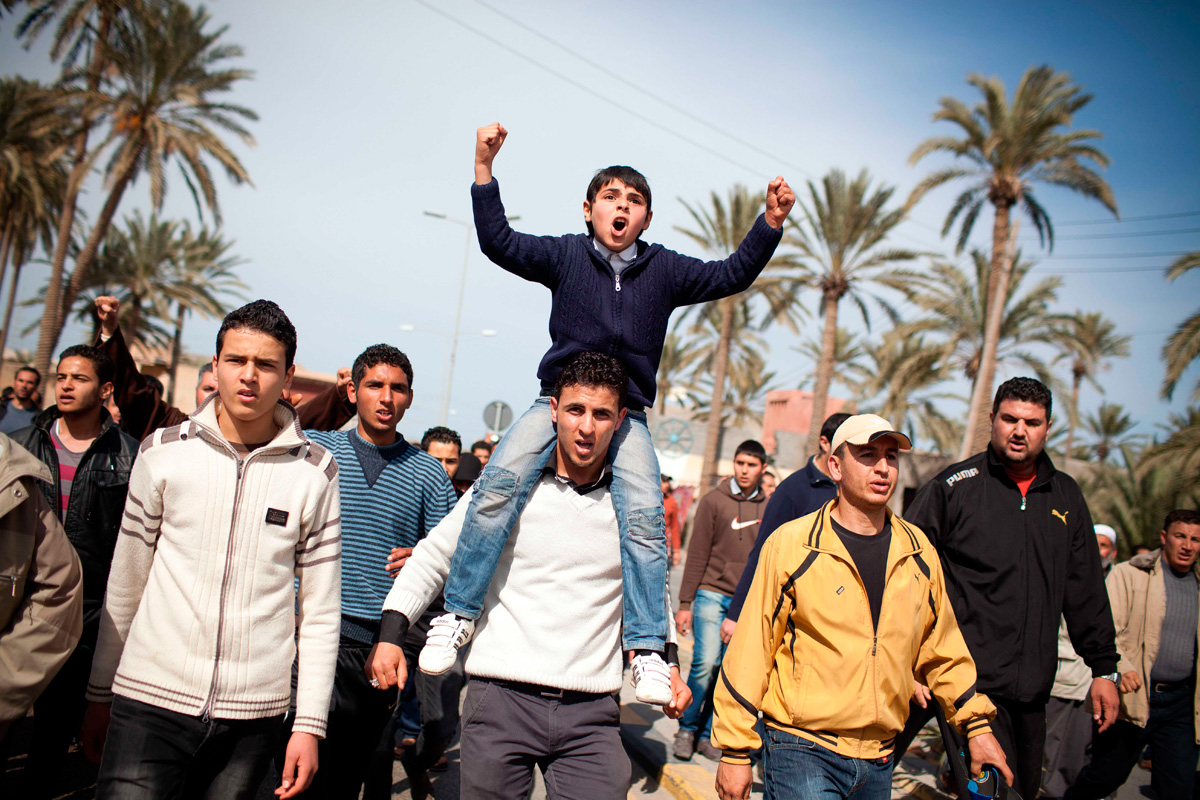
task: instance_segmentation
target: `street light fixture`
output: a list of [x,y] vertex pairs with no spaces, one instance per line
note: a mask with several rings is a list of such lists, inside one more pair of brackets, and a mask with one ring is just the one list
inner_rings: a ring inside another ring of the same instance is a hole
[[[448,416],[453,376],[455,365],[465,290],[467,271],[472,240],[471,234],[473,227],[472,223],[454,218],[440,212],[425,210],[424,215],[461,226],[466,229],[466,238],[462,271],[460,282],[453,335],[451,339],[446,382],[444,389],[444,400],[441,416],[441,424],[445,425]],[[520,216],[506,216],[509,221],[519,220]],[[490,334],[485,332],[481,335],[495,335],[494,331]]]

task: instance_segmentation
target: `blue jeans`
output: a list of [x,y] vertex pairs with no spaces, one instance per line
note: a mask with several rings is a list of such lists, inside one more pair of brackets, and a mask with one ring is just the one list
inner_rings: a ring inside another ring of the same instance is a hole
[[681,730],[699,732],[698,739],[708,738],[711,732],[713,712],[713,695],[715,690],[716,678],[726,646],[720,639],[720,626],[733,598],[718,592],[700,588],[692,602],[693,652],[692,661],[687,680],[687,684],[692,693],[692,702],[680,719],[679,726]]
[[[611,494],[620,532],[623,588],[623,649],[664,651],[668,624],[667,595],[667,551],[659,467],[644,412],[630,411],[613,437],[609,452],[613,473]],[[476,483],[445,586],[445,608],[464,618],[478,619],[494,573],[507,539],[544,467],[553,456],[556,443],[556,429],[551,419],[550,397],[540,397],[503,437]]]
[[764,763],[765,800],[830,800],[835,797],[856,800],[890,800],[893,760],[868,760],[846,757],[798,736],[768,727],[766,731]]

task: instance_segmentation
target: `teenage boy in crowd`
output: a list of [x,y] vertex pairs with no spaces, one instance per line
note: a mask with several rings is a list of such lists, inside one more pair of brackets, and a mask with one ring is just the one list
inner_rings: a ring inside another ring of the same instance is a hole
[[[78,786],[67,786],[64,781],[86,781],[89,785],[95,774],[82,758],[69,756],[68,749],[80,726],[87,706],[85,694],[100,625],[106,586],[121,523],[131,471],[139,444],[116,427],[104,405],[113,392],[113,363],[102,352],[83,344],[65,348],[56,367],[56,405],[41,412],[31,426],[12,433],[11,439],[49,467],[51,480],[37,483],[58,516],[79,557],[83,573],[83,629],[79,645],[34,705],[35,716],[27,774],[45,777],[29,785],[30,794],[52,796]],[[67,770],[68,761],[79,762]]]
[[794,473],[782,482],[764,511],[756,539],[721,625],[721,640],[726,643],[730,641],[755,572],[763,544],[772,533],[782,525],[812,513],[837,495],[837,488],[828,472],[828,458],[830,454],[830,444],[837,429],[851,415],[839,412],[831,415],[824,421],[820,433],[817,453],[809,459],[804,468]]
[[480,462],[485,468],[495,447],[489,442],[484,440],[480,440],[473,443],[470,451]]
[[38,410],[35,398],[41,379],[40,373],[33,366],[23,366],[17,370],[12,385],[12,397],[6,400],[0,400],[0,433],[9,434],[32,424]]
[[766,498],[759,485],[766,466],[766,451],[758,441],[746,440],[737,447],[733,461],[733,476],[700,498],[694,518],[680,590],[680,607],[674,622],[681,636],[694,630],[694,645],[687,685],[696,701],[681,718],[672,749],[677,758],[689,761],[694,750],[715,761],[721,757],[709,740],[712,723],[712,695],[715,678],[726,646],[720,636],[721,623],[756,537]]
[[[1093,717],[1105,731],[1117,717],[1118,655],[1092,519],[1082,492],[1071,477],[1057,470],[1043,449],[1051,426],[1051,391],[1037,380],[1020,376],[1002,383],[996,391],[991,418],[991,441],[984,451],[949,467],[924,486],[906,511],[906,518],[926,533],[940,557],[951,601],[979,674],[979,686],[998,707],[995,731],[1015,776],[1014,786],[1023,798],[1036,798],[1041,781],[1046,727],[1045,711],[1057,666],[1057,634],[1061,618],[1065,618],[1072,644],[1092,672],[1090,694]],[[908,723],[896,743],[902,754],[923,725],[939,711],[924,686],[917,685]],[[942,724],[947,749],[959,748],[956,732]],[[966,778],[952,761],[960,794],[967,792]]]
[[[397,428],[413,401],[413,367],[408,357],[394,346],[379,344],[367,348],[354,361],[346,391],[357,412],[357,429],[346,431],[305,431],[306,436],[332,453],[339,467],[341,549],[341,633],[326,735],[320,746],[319,762],[323,765],[304,797],[357,798],[397,701],[396,693],[381,693],[369,684],[364,672],[367,656],[378,631],[383,601],[414,546],[448,513],[456,499],[442,464],[398,435]],[[424,736],[418,738],[436,760],[452,736],[457,720],[457,706],[443,714],[439,695],[420,696]],[[387,768],[381,779],[370,769],[370,793],[378,792],[380,782],[390,793],[393,752],[388,745],[380,760]],[[412,629],[413,647],[423,645],[423,625]],[[282,769],[285,755],[281,748],[276,754],[276,764]]]
[[508,133],[497,123],[478,129],[472,191],[474,218],[481,249],[495,263],[519,277],[544,284],[553,293],[549,326],[552,342],[538,369],[543,394],[506,434],[477,484],[446,588],[447,615],[437,624],[421,660],[421,669],[436,672],[453,664],[455,647],[469,639],[508,535],[555,445],[548,397],[565,362],[582,351],[615,353],[629,369],[629,411],[614,443],[612,493],[621,530],[624,599],[623,648],[634,652],[633,675],[639,701],[662,704],[671,699],[662,659],[669,622],[666,611],[667,556],[658,465],[644,410],[654,404],[656,376],[671,312],[678,307],[733,295],[748,288],[773,255],[795,196],[781,176],[768,183],[764,210],[734,255],[721,262],[704,262],[640,240],[651,221],[651,193],[645,177],[629,167],[611,167],[597,173],[589,184],[582,212],[589,233],[549,237],[516,233],[508,224],[491,166]]
[[1157,797],[1186,800],[1193,797],[1197,760],[1200,755],[1200,693],[1196,679],[1197,642],[1200,630],[1200,513],[1194,510],[1176,510],[1167,514],[1161,534],[1162,550],[1140,555],[1114,567],[1106,582],[1120,650],[1120,718],[1109,730],[1098,733],[1093,740],[1091,761],[1065,796],[1069,800],[1098,800],[1116,791],[1127,779],[1143,748],[1150,743],[1153,751],[1152,789]]
[[[768,797],[813,800],[835,797],[888,798],[891,789],[893,740],[904,724],[914,674],[927,683],[955,726],[966,735],[974,774],[985,764],[995,765],[1012,784],[1005,757],[989,727],[995,706],[975,690],[976,670],[956,623],[935,552],[921,531],[890,512],[887,506],[899,478],[899,453],[911,449],[910,440],[876,415],[857,415],[846,420],[834,434],[828,466],[840,493],[816,512],[778,528],[766,542],[738,624],[726,654],[716,692],[715,743],[723,752],[716,779],[721,800],[746,800],[752,781],[749,752],[766,745],[764,778]],[[756,730],[761,710],[766,742]]]
[[288,799],[306,788],[317,768],[318,740],[325,734],[339,635],[340,553],[338,467],[328,450],[303,436],[293,409],[280,398],[295,372],[296,331],[283,311],[272,302],[259,299],[228,314],[219,329],[213,362],[219,388],[183,425],[157,431],[144,442],[134,468],[109,584],[88,693],[90,703],[83,729],[84,750],[95,760],[103,754],[97,788],[97,798],[155,798],[191,795],[227,798],[251,797],[264,777],[292,696],[290,667],[299,653],[296,709],[279,796]]
[[[628,794],[630,765],[620,740],[620,710],[616,695],[622,683],[621,623],[622,607],[622,569],[618,525],[610,491],[609,448],[624,418],[627,377],[618,360],[606,355],[585,352],[563,366],[553,393],[551,412],[557,427],[556,444],[502,552],[498,579],[490,582],[478,634],[464,662],[471,679],[465,699],[461,737],[460,796],[474,800],[521,800],[528,796],[535,764],[543,770],[549,796],[615,800]],[[371,674],[386,689],[403,680],[412,656],[401,649],[405,629],[442,590],[470,501],[465,499],[416,549],[387,597],[380,639],[371,661]],[[674,693],[663,711],[674,718],[688,704],[688,693],[673,665],[670,675]]]

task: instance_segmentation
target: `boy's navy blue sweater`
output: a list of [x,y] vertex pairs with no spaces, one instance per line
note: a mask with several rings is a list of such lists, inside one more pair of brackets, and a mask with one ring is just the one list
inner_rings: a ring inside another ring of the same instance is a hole
[[545,285],[553,293],[549,329],[552,343],[537,369],[543,394],[549,394],[563,365],[579,352],[596,351],[619,357],[629,373],[629,404],[633,408],[653,406],[656,394],[656,376],[672,311],[678,307],[723,298],[748,289],[774,254],[782,235],[760,216],[735,253],[723,261],[707,262],[638,240],[637,258],[618,277],[587,235],[536,236],[515,232],[507,223],[497,181],[484,185],[472,185],[474,219],[482,253],[502,268],[525,279]]

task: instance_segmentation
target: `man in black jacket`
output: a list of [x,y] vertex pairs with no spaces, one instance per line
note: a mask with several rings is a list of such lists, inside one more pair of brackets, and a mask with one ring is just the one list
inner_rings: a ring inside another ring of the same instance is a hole
[[66,533],[79,556],[83,573],[83,632],[77,649],[35,704],[34,731],[27,774],[40,776],[36,785],[30,785],[28,793],[62,794],[57,782],[67,773],[79,778],[89,769],[81,757],[78,768],[64,769],[62,763],[71,740],[79,729],[86,706],[85,694],[113,552],[124,509],[130,472],[139,444],[115,425],[104,405],[113,392],[114,362],[96,348],[78,344],[63,351],[56,372],[56,405],[35,417],[34,424],[13,433],[10,437],[50,468],[51,481],[38,483],[51,506],[57,511]]
[[[978,690],[987,694],[999,710],[993,728],[1017,779],[1013,785],[1026,800],[1038,796],[1045,737],[1045,710],[1056,670],[1057,634],[1060,616],[1065,617],[1072,644],[1093,672],[1091,696],[1094,718],[1105,731],[1115,719],[1118,706],[1115,634],[1092,522],[1086,502],[1073,478],[1057,470],[1043,450],[1051,421],[1052,394],[1041,382],[1028,378],[1013,378],[998,387],[992,411],[991,442],[985,451],[945,469],[921,490],[903,516],[923,530],[940,553],[952,606],[978,670]],[[925,687],[917,685],[909,723],[897,739],[896,752],[902,754],[920,728],[937,712]],[[942,723],[947,748],[961,749],[952,731]],[[962,793],[966,779],[956,771]]]

